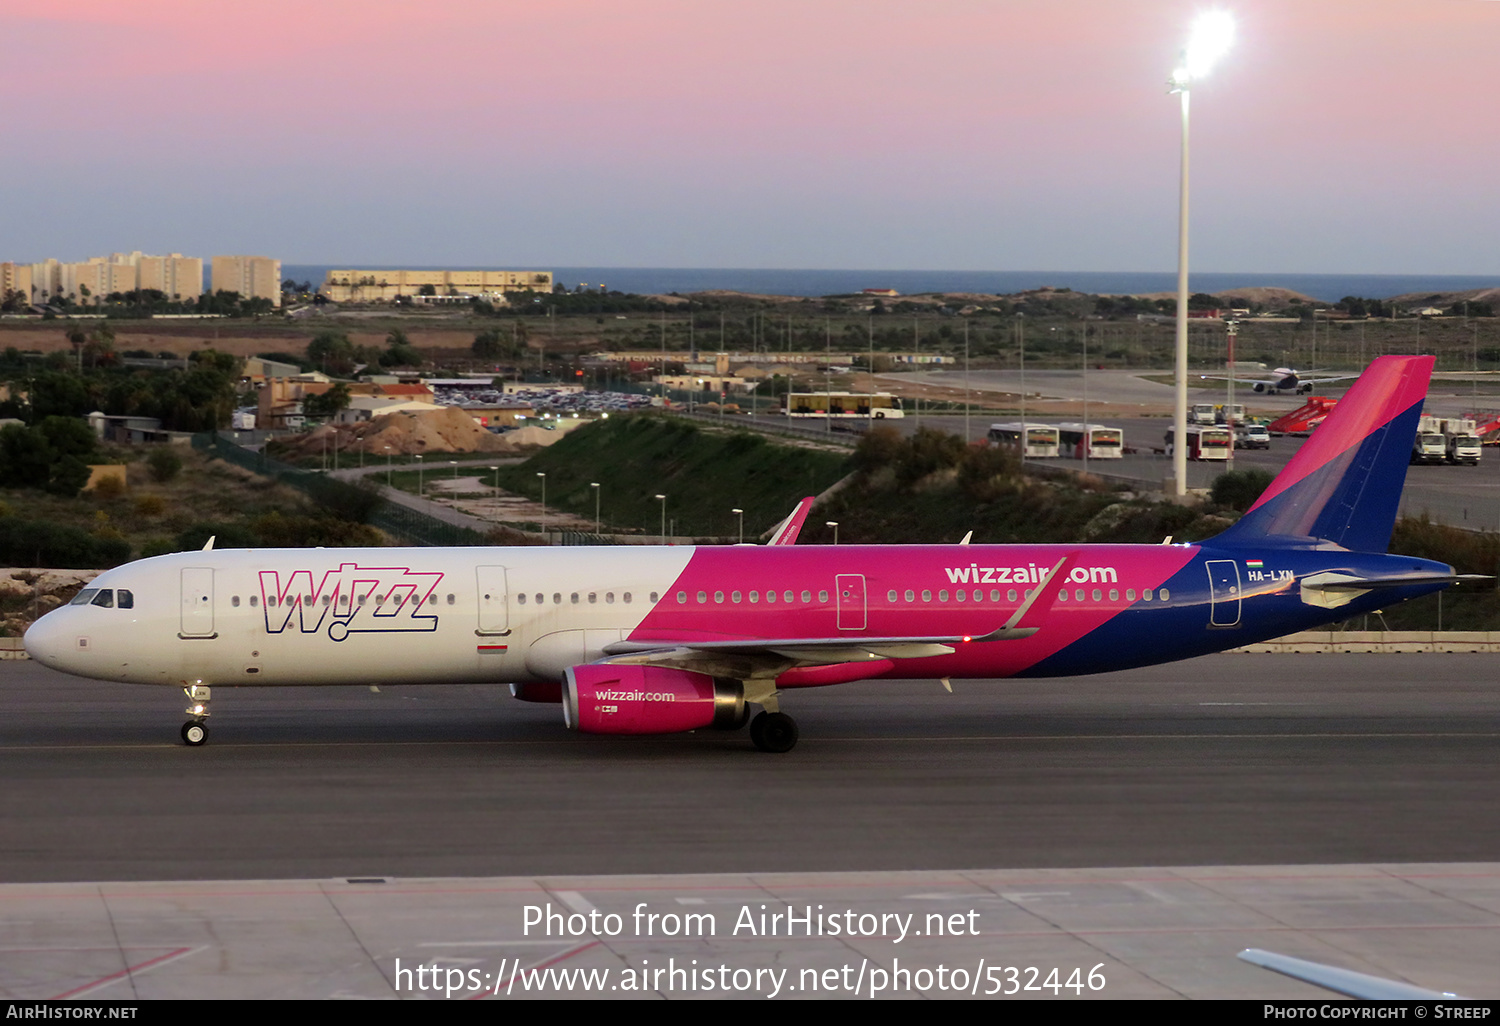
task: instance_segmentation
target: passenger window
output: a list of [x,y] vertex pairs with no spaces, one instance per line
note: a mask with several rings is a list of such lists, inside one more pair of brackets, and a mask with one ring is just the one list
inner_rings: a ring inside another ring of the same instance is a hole
[[455,595],[451,593],[447,595],[447,604],[451,606],[455,604]]
[[1153,600],[1153,592],[1150,588],[1143,591],[1142,596],[1144,601],[1149,602]]
[[1075,599],[1080,602],[1085,601],[1085,593],[1084,589],[1075,589]]
[[681,604],[685,604],[687,601],[687,594],[684,590],[677,593],[677,601]]
[[330,596],[325,594],[321,599],[321,604],[325,607],[329,606],[331,601]]
[[526,604],[526,593],[518,593],[518,604]]
[[[632,602],[632,596],[630,592],[625,592],[622,597],[624,602],[628,604]],[[655,599],[655,594],[653,592],[652,598],[654,602]]]
[[793,602],[795,597],[793,592],[787,589],[783,594],[783,600],[788,603]]
[[[975,589],[973,593],[973,599],[975,602],[979,602],[983,600],[983,589]],[[992,593],[995,601],[998,601],[999,597],[998,589]]]
[[721,590],[714,593],[714,602],[721,605],[724,601],[724,594]]
[[588,593],[588,602],[591,604],[596,604],[597,600],[597,593]]
[[1127,589],[1126,593],[1126,597],[1128,601],[1135,602],[1136,596],[1134,589]]
[[1007,602],[1016,602],[1018,598],[1016,589],[1009,589],[1007,593]]
[[1110,589],[1109,594],[1109,598],[1111,602],[1118,601],[1119,597],[1119,593],[1118,589]]
[[562,598],[561,593],[554,593],[553,598],[554,604],[561,604]]
[[766,598],[767,603],[774,604],[777,600],[777,593],[774,591],[767,591]]
[[967,598],[967,591],[960,589],[955,592],[955,599],[961,603],[965,602]]
[[905,602],[910,603],[915,600],[915,594],[913,590],[907,589],[904,594],[904,598]]
[[1067,589],[1062,589],[1059,593],[1059,601],[1064,602],[1068,601],[1069,593]]
[[1101,601],[1103,596],[1101,589],[1092,589],[1092,599],[1096,602]]
[[[658,600],[658,593],[652,591],[649,596],[649,601],[654,605]],[[625,600],[630,601],[628,592]]]
[[580,600],[579,597],[579,593],[570,593],[570,600],[571,604],[578,604]]
[[829,593],[825,590],[820,590],[818,594],[818,599],[820,603],[827,603],[829,599]]
[[705,604],[707,600],[707,594],[703,591],[698,591],[696,597],[698,604]]
[[114,594],[112,589],[100,589],[90,604],[105,608],[113,608],[114,604]]
[[[249,599],[249,603],[252,608],[257,607],[258,603],[258,597],[253,595]],[[345,600],[347,603],[347,596]]]
[[811,600],[811,592],[807,590],[803,590],[801,593],[801,601],[805,604],[810,604]]
[[1170,600],[1170,594],[1167,588],[1162,588],[1160,591],[1160,601],[1166,602]]
[[[130,590],[120,589],[117,593],[117,607],[124,609],[133,608],[133,594]],[[235,604],[238,605],[238,595],[235,599]]]
[[731,599],[733,603],[738,604],[742,602],[742,593],[738,591],[734,591],[731,595]]
[[74,598],[69,605],[85,605],[89,604],[97,593],[99,589],[82,589]]
[[758,604],[759,600],[759,591],[750,591],[748,597],[751,604]]
[[240,598],[237,594],[231,597],[231,606],[236,608],[240,606]]
[[[990,600],[997,603],[1000,599],[1000,593],[998,589],[993,589],[990,593]],[[1012,602],[1016,593],[1012,589],[1010,593]]]
[[949,596],[947,591],[948,590],[944,589],[939,591],[939,601],[945,603],[948,601]]
[[613,604],[615,600],[614,593],[610,592],[605,594],[605,598],[606,604]]
[[898,594],[896,590],[893,589],[888,591],[887,601],[891,603],[894,603],[898,601]]
[[921,596],[923,603],[930,603],[932,600],[932,594],[930,590],[924,589]]

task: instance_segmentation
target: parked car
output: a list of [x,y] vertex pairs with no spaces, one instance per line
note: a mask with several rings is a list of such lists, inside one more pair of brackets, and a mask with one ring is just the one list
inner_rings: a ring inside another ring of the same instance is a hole
[[1250,425],[1245,427],[1235,429],[1235,449],[1270,449],[1270,433],[1264,425]]

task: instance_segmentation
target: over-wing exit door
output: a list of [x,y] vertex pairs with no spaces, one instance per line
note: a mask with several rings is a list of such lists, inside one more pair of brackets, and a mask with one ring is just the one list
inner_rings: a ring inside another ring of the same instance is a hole
[[836,575],[836,589],[838,630],[862,630],[866,628],[867,607],[866,602],[866,583],[864,575],[852,574]]

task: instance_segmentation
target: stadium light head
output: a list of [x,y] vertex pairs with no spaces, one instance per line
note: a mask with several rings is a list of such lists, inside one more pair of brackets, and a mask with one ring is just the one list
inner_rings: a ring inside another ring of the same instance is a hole
[[1179,67],[1173,71],[1171,80],[1174,88],[1185,89],[1198,79],[1208,74],[1229,49],[1234,39],[1234,20],[1226,11],[1211,11],[1200,16],[1195,23]]

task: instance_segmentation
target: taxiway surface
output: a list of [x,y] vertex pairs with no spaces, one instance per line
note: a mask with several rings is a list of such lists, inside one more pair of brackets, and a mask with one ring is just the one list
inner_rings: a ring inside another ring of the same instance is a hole
[[927,870],[974,868],[1495,861],[1499,859],[1500,693],[1487,655],[1230,655],[1088,678],[955,683],[953,696],[931,681],[856,684],[798,694],[785,708],[798,718],[803,741],[784,757],[757,753],[743,732],[644,739],[582,737],[565,731],[558,707],[515,702],[501,686],[217,689],[212,738],[198,750],[176,741],[183,699],[176,690],[76,680],[27,661],[0,663],[0,882],[49,881],[494,876],[544,874]]

